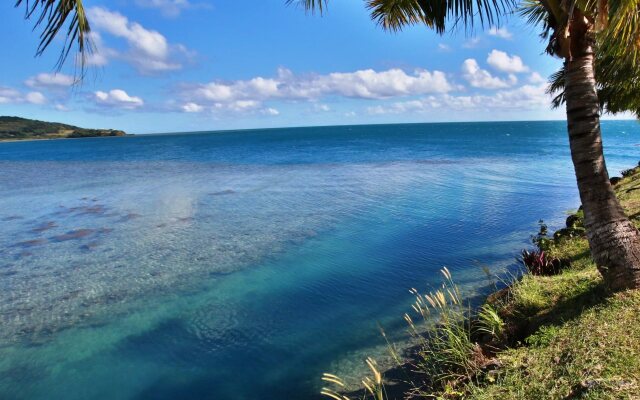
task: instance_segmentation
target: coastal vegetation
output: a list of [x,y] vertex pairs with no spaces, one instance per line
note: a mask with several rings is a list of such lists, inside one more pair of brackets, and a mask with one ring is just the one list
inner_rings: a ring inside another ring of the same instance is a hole
[[[448,270],[443,269],[443,284],[441,288],[425,296],[412,289],[415,299],[411,312],[404,315],[409,331],[418,341],[417,345],[402,355],[394,353],[399,365],[385,373],[378,371],[374,360],[367,360],[373,376],[364,379],[364,390],[346,394],[342,389],[340,378],[330,374],[323,378],[326,387],[323,391],[326,396],[343,400],[367,397],[378,399],[424,398],[445,399],[619,399],[636,398],[640,390],[640,293],[636,288],[611,294],[590,255],[588,240],[580,228],[585,220],[579,210],[567,218],[567,227],[549,236],[544,227],[533,239],[534,248],[530,253],[547,254],[548,259],[563,260],[561,268],[549,273],[542,273],[533,265],[539,261],[523,259],[523,275],[507,279],[508,286],[494,293],[475,311],[464,300]],[[640,168],[634,168],[615,184],[615,193],[636,226],[640,226]]]
[[16,117],[6,116],[0,116],[0,140],[18,140],[41,139],[75,138],[94,137],[117,136],[126,136],[125,132],[120,130],[106,129],[86,129],[60,123],[47,122]]

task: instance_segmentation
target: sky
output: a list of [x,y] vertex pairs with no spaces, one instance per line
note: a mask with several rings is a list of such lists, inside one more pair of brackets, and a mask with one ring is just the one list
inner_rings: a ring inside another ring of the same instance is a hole
[[74,84],[75,65],[72,59],[56,74],[55,65],[63,44],[60,37],[42,57],[35,57],[39,32],[33,30],[33,21],[24,21],[24,9],[13,8],[14,2],[1,2],[0,43],[5,55],[0,65],[0,115],[11,115],[72,124],[89,128],[114,128],[135,134],[298,126],[428,122],[563,119],[563,110],[550,110],[550,97],[545,93],[547,77],[561,66],[561,61],[544,54],[545,44],[538,38],[538,29],[527,25],[519,16],[513,16],[498,26],[472,32],[456,31],[440,36],[422,25],[389,34],[372,22],[362,0],[332,0],[325,15],[310,15],[299,7],[285,5],[285,0],[266,0],[247,2],[215,0],[85,0],[96,50],[88,59],[89,71],[81,84]]

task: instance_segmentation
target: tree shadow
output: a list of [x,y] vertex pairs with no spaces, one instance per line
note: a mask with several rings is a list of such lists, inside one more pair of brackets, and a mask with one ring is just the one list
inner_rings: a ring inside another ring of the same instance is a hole
[[574,320],[580,317],[584,311],[603,303],[610,293],[606,288],[603,281],[601,281],[586,290],[571,297],[564,298],[559,300],[550,307],[538,311],[533,314],[523,313],[515,316],[514,320],[507,322],[513,325],[510,327],[509,344],[512,346],[517,346],[523,342],[526,338],[534,333],[544,326],[559,326],[564,324],[569,321]]

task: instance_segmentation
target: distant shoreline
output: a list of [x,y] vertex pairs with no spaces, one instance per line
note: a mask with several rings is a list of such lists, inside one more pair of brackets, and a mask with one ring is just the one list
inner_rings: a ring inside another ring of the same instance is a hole
[[14,116],[0,116],[0,142],[10,142],[28,140],[45,140],[74,138],[97,137],[127,136],[127,132],[115,129],[91,129],[55,122],[50,122],[30,119]]
[[126,137],[135,136],[135,134],[127,134],[122,136],[97,136],[75,137],[52,137],[46,138],[48,137],[40,138],[0,138],[0,143],[19,142],[42,141],[46,141],[69,140],[81,139],[98,138],[107,138]]

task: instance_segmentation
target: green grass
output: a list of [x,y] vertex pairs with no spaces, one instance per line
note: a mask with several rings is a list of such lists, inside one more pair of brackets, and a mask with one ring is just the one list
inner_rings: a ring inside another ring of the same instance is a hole
[[525,340],[527,345],[502,352],[497,356],[502,366],[495,375],[495,383],[486,385],[470,385],[468,398],[477,399],[621,399],[640,398],[640,312],[640,291],[631,291],[606,299],[603,303],[584,311],[576,318],[558,325],[544,325]]

